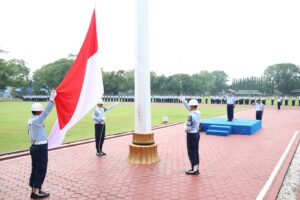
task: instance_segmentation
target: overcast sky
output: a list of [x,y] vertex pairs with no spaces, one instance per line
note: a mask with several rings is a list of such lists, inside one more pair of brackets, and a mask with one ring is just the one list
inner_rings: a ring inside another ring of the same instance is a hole
[[[229,75],[230,79],[252,76],[260,76],[266,67],[273,64],[286,62],[300,64],[300,11],[300,0],[149,0],[150,69],[160,74],[170,75],[176,73],[196,73],[202,70],[223,70]],[[32,71],[61,58],[67,57],[70,53],[77,54],[83,42],[95,4],[95,0],[0,0],[0,48],[10,52],[7,56],[25,60]],[[134,68],[135,60],[135,19],[136,13],[135,0],[97,0],[96,9],[99,47],[101,54],[101,65],[105,71],[122,69],[126,70]]]

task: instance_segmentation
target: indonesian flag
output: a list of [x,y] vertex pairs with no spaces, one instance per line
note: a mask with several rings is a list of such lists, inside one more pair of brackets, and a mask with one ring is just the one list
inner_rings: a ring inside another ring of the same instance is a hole
[[54,148],[60,146],[64,139],[66,132],[90,111],[97,103],[103,94],[103,86],[101,70],[99,63],[99,57],[97,35],[95,10],[94,10],[88,31],[86,37],[78,55],[65,77],[56,89],[57,94],[55,101],[58,118],[54,125],[48,138],[48,148]]

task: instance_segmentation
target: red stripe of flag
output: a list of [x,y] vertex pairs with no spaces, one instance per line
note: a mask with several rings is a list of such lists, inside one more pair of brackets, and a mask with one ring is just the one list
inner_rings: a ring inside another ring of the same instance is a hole
[[97,52],[98,47],[96,25],[96,21],[95,12],[94,10],[91,21],[86,37],[79,53],[76,59],[63,80],[56,89],[57,94],[58,94],[55,100],[57,111],[58,118],[60,129],[63,129],[70,120],[76,108],[80,95],[85,75],[87,62],[90,57]]

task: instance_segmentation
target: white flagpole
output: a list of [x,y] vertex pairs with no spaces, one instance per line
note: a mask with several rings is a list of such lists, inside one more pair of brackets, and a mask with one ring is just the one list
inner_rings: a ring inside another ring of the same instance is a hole
[[129,146],[129,154],[128,158],[129,162],[137,164],[149,164],[158,162],[159,158],[157,152],[157,146],[154,140],[154,133],[151,133],[151,118],[150,81],[149,58],[149,49],[148,26],[148,0],[137,0],[136,30],[136,56],[135,79],[135,133],[133,133],[133,138],[132,142]]
[[148,26],[148,0],[137,0],[137,13],[136,48],[136,57],[135,80],[135,130],[137,133],[141,133],[145,134],[150,133],[151,129],[151,112],[150,89],[150,82],[149,59],[149,49]]

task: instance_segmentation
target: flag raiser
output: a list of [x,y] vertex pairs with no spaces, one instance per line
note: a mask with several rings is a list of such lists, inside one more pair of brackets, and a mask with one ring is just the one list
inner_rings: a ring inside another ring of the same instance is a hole
[[87,34],[79,53],[65,77],[56,89],[57,94],[55,101],[58,119],[56,121],[52,129],[48,138],[48,148],[54,148],[60,146],[64,139],[66,132],[90,111],[96,104],[103,94],[103,86],[101,70],[99,62],[98,42],[97,38],[96,19],[96,14],[94,10]]

